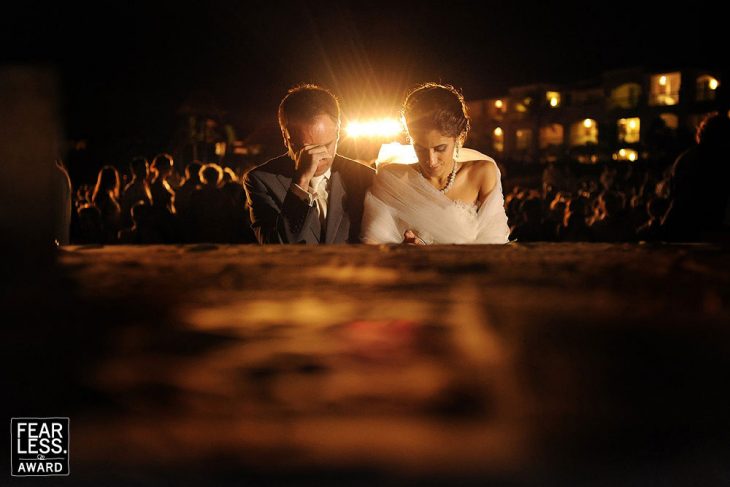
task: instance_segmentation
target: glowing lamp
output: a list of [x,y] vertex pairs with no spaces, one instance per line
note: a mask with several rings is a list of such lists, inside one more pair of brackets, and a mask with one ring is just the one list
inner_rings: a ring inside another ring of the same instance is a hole
[[397,119],[387,118],[374,120],[362,121],[353,120],[346,127],[347,136],[353,138],[367,137],[374,138],[387,138],[394,137],[402,132],[402,125]]
[[389,163],[402,164],[409,164],[418,162],[418,158],[412,145],[404,145],[397,142],[382,144],[376,160],[376,165]]

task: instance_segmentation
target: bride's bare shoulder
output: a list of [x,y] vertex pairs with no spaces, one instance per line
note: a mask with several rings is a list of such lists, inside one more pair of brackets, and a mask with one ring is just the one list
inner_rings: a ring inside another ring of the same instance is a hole
[[468,171],[469,180],[478,182],[481,192],[487,193],[492,190],[496,183],[499,176],[496,164],[492,159],[484,159],[482,160],[474,160],[464,162],[464,170]]

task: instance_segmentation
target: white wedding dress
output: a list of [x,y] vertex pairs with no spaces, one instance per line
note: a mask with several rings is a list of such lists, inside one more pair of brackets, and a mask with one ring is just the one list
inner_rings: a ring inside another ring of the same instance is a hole
[[510,232],[504,207],[500,171],[492,158],[471,149],[461,149],[460,161],[483,160],[495,165],[498,177],[496,185],[480,205],[452,200],[429,184],[412,165],[391,164],[379,167],[373,185],[366,195],[362,227],[362,241],[373,244],[403,243],[404,233],[409,228],[428,244],[507,244]]

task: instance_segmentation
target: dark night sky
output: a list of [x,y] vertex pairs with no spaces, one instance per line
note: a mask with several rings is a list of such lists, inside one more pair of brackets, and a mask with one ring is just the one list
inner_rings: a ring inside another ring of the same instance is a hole
[[537,82],[569,82],[596,76],[606,69],[635,66],[724,68],[715,52],[728,46],[723,18],[711,9],[683,11],[666,3],[617,2],[613,3],[584,2],[534,5],[517,2],[398,2],[384,2],[204,2],[168,3],[136,2],[99,2],[93,7],[76,7],[61,1],[50,8],[32,0],[3,13],[0,23],[2,47],[0,63],[45,63],[57,67],[64,87],[66,128],[69,135],[105,139],[126,135],[161,140],[168,136],[176,109],[187,95],[201,90],[213,95],[234,125],[245,133],[273,122],[278,101],[289,85],[308,80],[331,87],[344,101],[345,113],[378,112],[395,106],[408,88],[421,81],[440,80],[462,88],[467,99],[501,95],[509,86]]

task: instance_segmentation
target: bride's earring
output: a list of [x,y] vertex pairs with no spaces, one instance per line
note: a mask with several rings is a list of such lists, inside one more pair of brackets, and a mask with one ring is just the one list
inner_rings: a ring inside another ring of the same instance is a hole
[[459,156],[459,145],[456,145],[453,158],[456,162],[458,160]]

